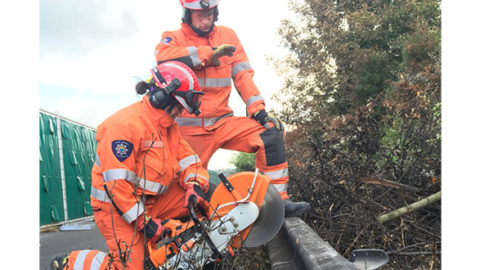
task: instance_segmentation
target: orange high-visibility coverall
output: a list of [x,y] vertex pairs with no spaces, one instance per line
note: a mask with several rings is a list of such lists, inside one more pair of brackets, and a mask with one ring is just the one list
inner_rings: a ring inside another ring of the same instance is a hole
[[[183,62],[192,67],[198,78],[200,86],[205,94],[202,99],[201,114],[197,117],[184,113],[176,119],[182,135],[199,155],[205,169],[211,157],[217,149],[221,148],[251,153],[256,153],[256,167],[264,174],[269,176],[272,182],[280,193],[283,199],[287,199],[288,169],[285,152],[284,133],[276,128],[266,129],[250,117],[233,117],[233,110],[229,107],[228,102],[232,87],[232,80],[237,90],[247,107],[248,116],[252,116],[259,111],[265,109],[265,102],[253,80],[254,72],[250,65],[246,54],[238,38],[232,29],[222,26],[214,26],[213,30],[205,37],[198,36],[189,25],[182,23],[181,28],[175,31],[168,31],[163,33],[161,42],[156,45],[155,54],[158,63],[170,60],[175,60]],[[236,49],[232,57],[224,56],[219,59],[221,64],[217,67],[208,65],[213,53],[212,48],[223,44],[232,44]]]
[[147,96],[144,96],[142,100],[122,109],[105,120],[97,129],[97,157],[92,170],[91,203],[96,223],[105,240],[114,261],[113,267],[123,269],[120,261],[119,248],[123,251],[130,249],[130,259],[127,263],[128,269],[143,269],[144,251],[144,235],[135,229],[137,218],[144,213],[153,218],[159,218],[163,220],[168,218],[175,219],[188,215],[188,210],[183,207],[185,183],[194,180],[207,192],[209,176],[207,170],[201,167],[200,159],[184,139],[179,136],[177,124],[165,111],[156,109],[151,106]]
[[95,250],[76,250],[69,253],[69,255],[67,263],[63,269],[66,270],[81,270],[102,269],[108,269],[109,257],[107,253],[101,251]]

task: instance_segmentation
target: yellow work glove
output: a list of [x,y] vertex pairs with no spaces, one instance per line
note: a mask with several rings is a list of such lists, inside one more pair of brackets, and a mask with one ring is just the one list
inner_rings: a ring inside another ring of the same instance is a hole
[[281,131],[285,130],[284,129],[284,126],[280,119],[270,113],[266,113],[266,111],[264,110],[260,110],[260,111],[254,114],[253,118],[267,129],[270,128],[268,122],[272,122],[273,123],[275,128]]
[[236,49],[233,45],[227,44],[222,44],[218,46],[213,48],[212,47],[213,53],[212,57],[210,61],[210,65],[215,66],[219,66],[220,64],[219,58],[223,56],[232,56]]

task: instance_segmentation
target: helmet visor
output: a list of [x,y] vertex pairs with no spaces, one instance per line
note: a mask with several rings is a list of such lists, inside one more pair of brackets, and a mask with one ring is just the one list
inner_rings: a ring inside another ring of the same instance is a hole
[[199,91],[197,91],[189,90],[184,92],[182,91],[173,91],[172,93],[174,96],[185,109],[190,113],[192,113],[198,116],[200,113],[201,98],[204,93]]

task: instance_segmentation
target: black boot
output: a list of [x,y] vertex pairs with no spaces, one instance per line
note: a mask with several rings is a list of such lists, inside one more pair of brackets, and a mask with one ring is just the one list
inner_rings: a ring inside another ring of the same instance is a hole
[[64,253],[66,254],[59,255],[54,257],[51,262],[51,269],[56,270],[62,270],[67,263],[68,259],[69,253]]
[[310,204],[307,202],[293,202],[289,199],[285,199],[287,200],[284,200],[285,212],[285,217],[293,217],[298,216],[303,213],[308,212],[306,211],[310,210]]

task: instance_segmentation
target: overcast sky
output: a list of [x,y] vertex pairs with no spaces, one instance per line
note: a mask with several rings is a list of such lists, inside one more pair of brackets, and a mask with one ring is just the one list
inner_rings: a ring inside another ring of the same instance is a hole
[[[39,85],[40,95],[39,102],[40,108],[50,111],[95,128],[107,117],[122,108],[140,99],[135,93],[134,86],[139,79],[144,79],[155,64],[154,49],[164,31],[178,29],[181,22],[181,7],[178,0],[144,0],[140,1],[122,0],[92,0],[72,1],[40,0],[40,63]],[[217,24],[233,28],[238,35],[256,73],[254,79],[267,103],[267,109],[274,106],[270,99],[273,93],[280,89],[282,82],[266,59],[267,54],[277,56],[285,54],[286,50],[280,47],[277,32],[280,20],[292,16],[288,9],[288,0],[266,1],[242,0],[244,1],[222,0],[219,5],[219,20]],[[236,115],[245,115],[245,106],[234,89],[229,102]],[[230,154],[222,150],[223,156],[215,155],[209,168],[233,167],[228,162]]]

